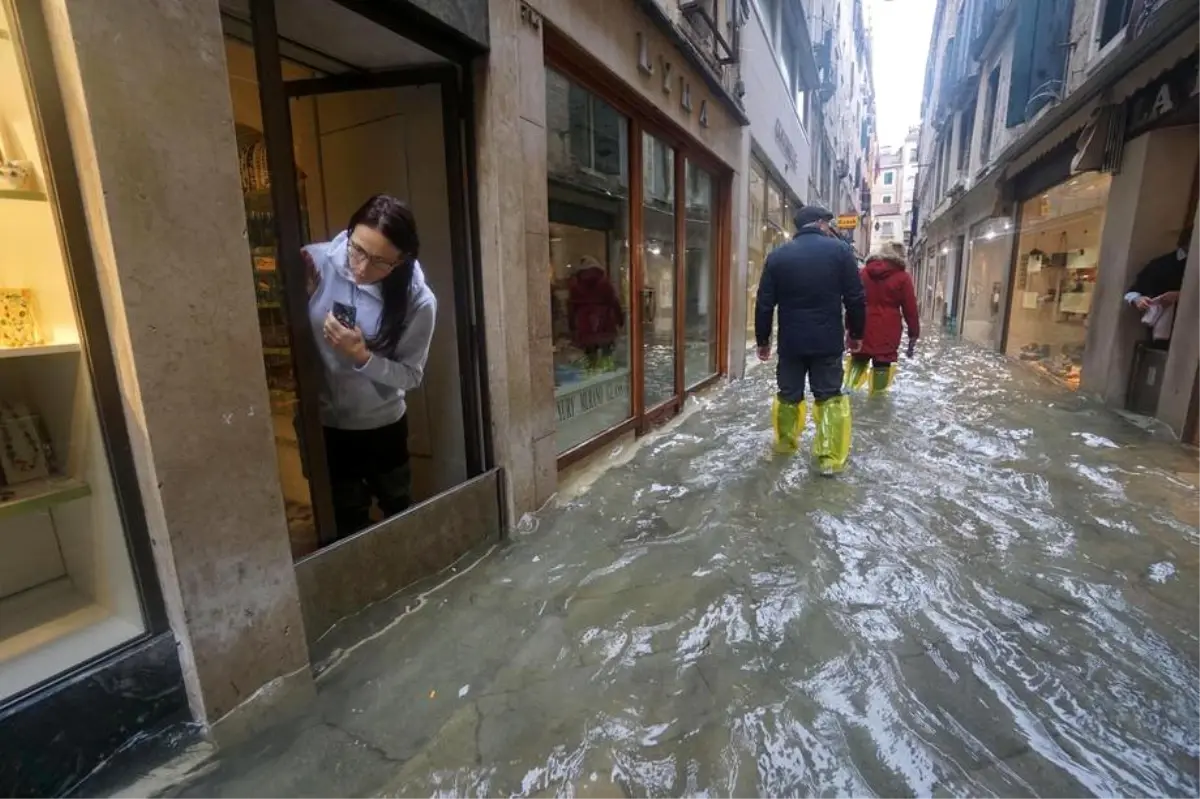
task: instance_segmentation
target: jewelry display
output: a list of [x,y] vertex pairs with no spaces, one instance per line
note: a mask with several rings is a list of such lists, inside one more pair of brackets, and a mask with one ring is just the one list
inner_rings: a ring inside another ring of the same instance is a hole
[[28,289],[10,289],[0,288],[0,347],[23,347],[36,346],[43,343],[34,311],[33,292]]
[[42,433],[41,419],[22,403],[0,401],[0,484],[13,485],[51,477],[54,465],[53,452],[47,437]]

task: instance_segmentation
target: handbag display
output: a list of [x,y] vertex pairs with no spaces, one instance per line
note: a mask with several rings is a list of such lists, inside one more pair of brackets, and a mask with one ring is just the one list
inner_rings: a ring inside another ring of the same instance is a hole
[[0,288],[0,347],[10,348],[36,346],[43,343],[35,313],[33,293],[28,289],[20,289]]
[[0,484],[13,485],[49,478],[54,472],[55,467],[53,451],[39,416],[22,403],[0,401]]

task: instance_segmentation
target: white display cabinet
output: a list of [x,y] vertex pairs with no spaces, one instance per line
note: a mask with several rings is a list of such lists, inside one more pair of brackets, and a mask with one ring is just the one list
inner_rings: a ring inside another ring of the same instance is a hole
[[0,702],[144,633],[145,623],[102,431],[54,203],[17,45],[0,3]]

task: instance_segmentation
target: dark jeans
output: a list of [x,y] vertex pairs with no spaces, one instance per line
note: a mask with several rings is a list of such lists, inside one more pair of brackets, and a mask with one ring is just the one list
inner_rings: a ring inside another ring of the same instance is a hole
[[365,430],[347,430],[325,427],[324,434],[338,537],[346,537],[366,527],[370,522],[369,514],[373,498],[386,518],[407,510],[411,503],[411,471],[409,459],[407,417],[402,417],[399,421],[381,428]]
[[781,400],[791,403],[798,403],[804,399],[806,380],[816,400],[819,401],[840,395],[844,376],[842,355],[798,357],[785,357],[781,355],[778,362],[777,371],[778,395]]

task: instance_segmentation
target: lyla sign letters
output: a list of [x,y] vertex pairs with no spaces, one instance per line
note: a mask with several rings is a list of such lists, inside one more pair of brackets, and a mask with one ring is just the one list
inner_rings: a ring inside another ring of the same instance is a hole
[[1132,138],[1166,121],[1182,110],[1198,102],[1197,98],[1200,93],[1200,53],[1196,53],[1179,63],[1172,69],[1132,96],[1128,101],[1126,123],[1126,139]]
[[[680,109],[689,119],[694,111],[692,96],[692,83],[686,76],[680,75],[673,81],[673,64],[665,54],[658,54],[657,58],[651,53],[648,38],[642,31],[636,33],[637,41],[638,70],[646,76],[660,75],[661,88],[664,95],[677,95]],[[701,127],[708,128],[708,99],[701,99],[699,103],[699,114],[698,121]]]

